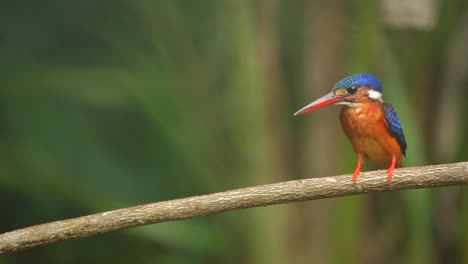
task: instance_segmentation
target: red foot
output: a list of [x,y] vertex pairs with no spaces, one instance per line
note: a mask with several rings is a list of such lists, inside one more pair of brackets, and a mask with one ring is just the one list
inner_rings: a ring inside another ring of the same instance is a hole
[[360,157],[358,157],[357,167],[356,168],[353,175],[353,180],[354,184],[357,184],[357,180],[359,173],[360,175],[361,168],[361,164],[362,162]]
[[392,158],[392,162],[390,166],[387,170],[388,175],[387,179],[387,183],[390,183],[392,179],[394,168],[395,170],[396,159],[394,155]]

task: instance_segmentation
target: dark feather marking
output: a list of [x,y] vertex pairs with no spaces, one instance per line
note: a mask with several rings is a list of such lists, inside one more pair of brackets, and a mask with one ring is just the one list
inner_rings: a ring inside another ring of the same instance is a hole
[[389,131],[397,141],[400,147],[401,151],[404,156],[406,156],[406,152],[407,146],[406,141],[400,121],[397,114],[391,105],[387,103],[383,103],[383,112],[384,110],[386,124]]

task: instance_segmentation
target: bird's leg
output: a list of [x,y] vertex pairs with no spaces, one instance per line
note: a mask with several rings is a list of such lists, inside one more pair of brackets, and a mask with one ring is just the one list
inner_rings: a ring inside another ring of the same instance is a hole
[[362,160],[362,156],[361,154],[357,154],[358,162],[357,160],[357,165],[353,175],[353,178],[354,184],[357,184],[357,180],[359,173],[360,175]]
[[392,157],[392,161],[390,166],[387,171],[388,175],[387,179],[387,183],[390,183],[392,179],[394,168],[395,170],[396,158],[394,154]]

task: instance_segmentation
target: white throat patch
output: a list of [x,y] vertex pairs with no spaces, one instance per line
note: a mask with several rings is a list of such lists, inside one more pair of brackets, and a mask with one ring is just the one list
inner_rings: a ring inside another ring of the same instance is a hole
[[345,105],[349,107],[358,107],[362,105],[362,103],[348,102],[345,101],[341,102],[335,103],[335,105]]
[[374,90],[369,90],[368,95],[371,98],[375,100],[382,101],[382,93],[379,92]]

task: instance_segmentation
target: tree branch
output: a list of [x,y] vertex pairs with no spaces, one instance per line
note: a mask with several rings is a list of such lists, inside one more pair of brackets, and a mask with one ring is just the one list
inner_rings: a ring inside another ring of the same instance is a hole
[[126,228],[213,214],[238,209],[309,200],[376,192],[468,184],[468,162],[456,163],[421,167],[409,167],[395,170],[391,184],[386,183],[387,174],[382,170],[362,173],[356,186],[353,184],[351,175],[347,175],[289,181],[222,192],[154,203],[111,211],[33,226],[5,233],[0,235],[0,254],[22,250],[42,245],[70,239],[95,235]]

